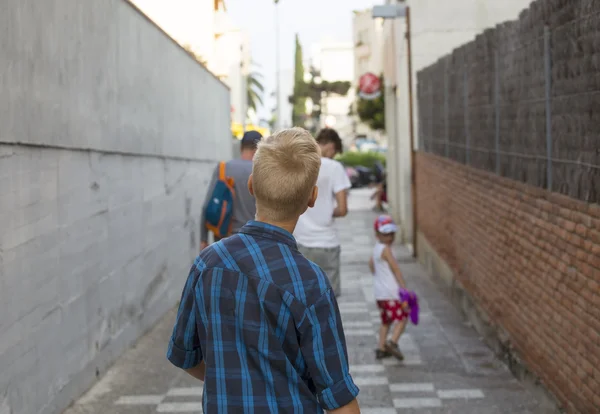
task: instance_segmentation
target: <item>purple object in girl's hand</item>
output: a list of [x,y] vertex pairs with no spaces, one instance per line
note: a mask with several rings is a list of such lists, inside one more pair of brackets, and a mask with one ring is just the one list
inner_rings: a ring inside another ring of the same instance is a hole
[[419,321],[419,311],[418,300],[417,296],[415,292],[411,291],[401,288],[399,291],[400,302],[406,302],[410,308],[410,316],[411,322],[415,325],[417,325]]

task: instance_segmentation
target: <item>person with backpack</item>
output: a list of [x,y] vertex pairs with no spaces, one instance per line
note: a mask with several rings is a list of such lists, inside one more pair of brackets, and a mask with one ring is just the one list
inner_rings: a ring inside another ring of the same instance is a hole
[[216,241],[238,232],[248,221],[254,220],[256,212],[255,200],[248,190],[248,180],[252,172],[253,159],[262,136],[258,131],[247,131],[241,141],[241,155],[239,159],[235,159],[225,162],[220,162],[214,170],[203,207],[200,222],[200,250],[204,250],[208,245],[208,236],[211,231]]

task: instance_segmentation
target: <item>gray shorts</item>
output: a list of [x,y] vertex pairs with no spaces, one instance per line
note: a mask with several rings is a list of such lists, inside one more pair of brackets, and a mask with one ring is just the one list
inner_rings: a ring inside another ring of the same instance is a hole
[[331,248],[312,248],[299,245],[298,246],[299,251],[309,260],[321,267],[328,277],[335,295],[339,296],[341,293],[340,266],[340,253],[341,249],[340,246]]

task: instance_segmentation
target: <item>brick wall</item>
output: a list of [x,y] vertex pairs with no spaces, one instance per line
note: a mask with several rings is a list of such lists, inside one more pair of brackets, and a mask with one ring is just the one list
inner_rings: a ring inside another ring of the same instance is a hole
[[600,206],[582,202],[501,177],[430,154],[417,153],[417,170],[418,227],[420,232],[452,270],[455,278],[495,327],[506,334],[510,345],[525,364],[560,401],[570,413],[600,413]]

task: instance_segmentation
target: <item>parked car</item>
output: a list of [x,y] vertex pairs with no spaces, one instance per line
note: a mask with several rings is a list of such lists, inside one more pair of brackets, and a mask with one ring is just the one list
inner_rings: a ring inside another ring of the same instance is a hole
[[376,174],[373,169],[367,167],[361,166],[354,167],[346,166],[346,172],[353,188],[359,188],[368,186],[374,183],[378,182],[378,178]]

